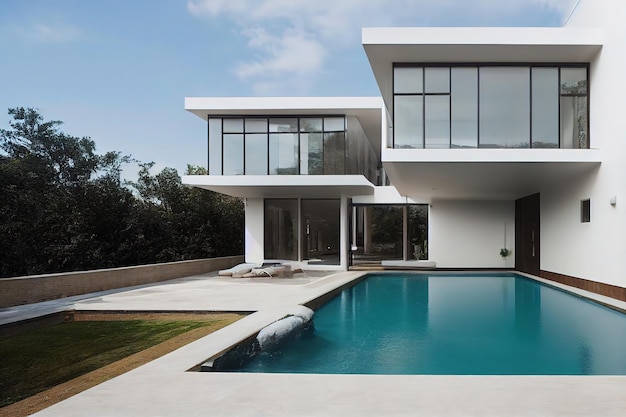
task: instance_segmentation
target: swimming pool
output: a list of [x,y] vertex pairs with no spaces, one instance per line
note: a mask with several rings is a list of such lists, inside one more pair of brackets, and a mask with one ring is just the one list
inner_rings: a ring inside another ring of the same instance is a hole
[[405,273],[401,274],[373,274],[354,286],[345,290],[315,312],[314,327],[278,350],[257,354],[238,371],[276,373],[362,374],[516,375],[626,375],[626,315],[530,279],[512,274],[460,274],[450,275]]

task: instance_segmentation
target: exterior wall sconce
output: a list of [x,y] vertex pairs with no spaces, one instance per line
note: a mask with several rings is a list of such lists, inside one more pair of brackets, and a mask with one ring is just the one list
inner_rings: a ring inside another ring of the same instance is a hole
[[609,201],[611,206],[616,206],[617,198],[616,196],[611,196]]

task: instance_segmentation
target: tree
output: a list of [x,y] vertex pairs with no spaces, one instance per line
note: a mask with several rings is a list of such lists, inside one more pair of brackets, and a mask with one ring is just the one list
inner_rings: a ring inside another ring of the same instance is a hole
[[[0,276],[12,276],[125,266],[150,263],[241,254],[243,250],[243,205],[241,200],[183,185],[177,171],[168,167],[155,175],[150,174],[155,163],[139,163],[138,181],[129,185],[121,180],[122,166],[137,161],[118,152],[96,153],[96,145],[89,137],[77,138],[59,131],[60,121],[45,121],[35,108],[8,109],[12,119],[9,129],[0,129],[0,245]],[[204,167],[188,166],[188,174],[206,174]]]
[[[131,161],[129,157],[113,151],[101,156],[95,153],[95,143],[89,138],[73,137],[59,131],[60,121],[45,121],[36,109],[15,108],[8,110],[13,119],[9,124],[11,129],[0,129],[0,233],[4,238],[0,244],[0,272],[3,276],[65,271],[102,263],[105,253],[98,241],[113,245],[109,235],[116,232],[109,226],[102,227],[115,204],[121,200],[128,204],[129,190],[125,193],[121,186],[120,176],[121,164]],[[98,229],[107,231],[104,236],[94,232]]]
[[[242,200],[183,185],[177,171],[167,167],[155,175],[150,174],[153,163],[141,164],[137,182],[133,184],[139,195],[145,214],[150,213],[150,219],[144,218],[144,226],[152,222],[160,225],[161,231],[158,241],[150,243],[158,249],[156,261],[191,259],[207,257],[224,256],[243,253],[243,205]],[[188,164],[187,175],[206,175],[206,169]],[[151,242],[156,237],[151,229],[146,229],[143,234],[147,242]]]

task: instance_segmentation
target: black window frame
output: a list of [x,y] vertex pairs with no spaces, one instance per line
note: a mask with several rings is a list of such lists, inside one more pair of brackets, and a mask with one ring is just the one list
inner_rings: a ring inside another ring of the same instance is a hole
[[[480,69],[486,67],[513,67],[528,68],[529,74],[529,89],[528,93],[529,101],[529,149],[533,149],[532,124],[532,68],[549,67],[558,69],[558,90],[559,94],[558,115],[559,119],[558,142],[556,149],[562,149],[562,143],[560,119],[561,115],[561,97],[573,95],[561,92],[561,68],[585,68],[587,87],[585,94],[575,94],[579,96],[587,97],[586,137],[586,148],[581,149],[590,149],[590,122],[589,118],[591,105],[590,68],[590,63],[555,62],[535,63],[516,62],[512,63],[491,62],[485,63],[470,62],[466,63],[417,63],[397,62],[392,65],[391,103],[393,116],[392,125],[394,127],[391,142],[391,149],[401,149],[395,147],[395,96],[422,96],[422,147],[413,149],[427,149],[426,146],[425,95],[434,95],[425,92],[425,69],[434,67],[450,69],[449,78],[449,90],[447,94],[450,98],[449,133],[449,145],[448,149],[452,149],[452,81],[451,72],[453,68],[477,68],[477,74],[476,78],[477,88],[477,138],[476,149],[480,149]],[[422,93],[395,93],[395,68],[422,68]]]
[[[221,119],[221,169],[219,174],[212,175],[224,175],[224,120],[243,119],[243,124],[242,131],[239,133],[243,135],[243,150],[242,154],[243,162],[243,175],[246,175],[246,159],[245,155],[246,145],[246,134],[267,134],[267,171],[265,175],[275,175],[270,173],[270,135],[276,132],[270,132],[269,127],[270,119],[297,119],[297,129],[292,133],[297,134],[298,159],[297,160],[297,175],[308,175],[302,174],[300,157],[301,147],[300,138],[302,133],[321,133],[323,138],[326,133],[331,133],[344,132],[343,152],[344,164],[344,173],[335,173],[332,175],[346,175],[348,163],[347,146],[347,114],[341,114],[331,113],[329,114],[309,114],[287,115],[283,114],[269,115],[265,114],[261,115],[242,114],[232,115],[227,115],[209,114],[207,117],[207,143],[209,144],[207,155],[207,172],[210,172],[210,155],[211,151],[210,146],[210,135],[209,120],[214,119]],[[267,123],[266,130],[262,132],[250,131],[246,131],[246,119],[266,119]],[[303,130],[301,119],[322,118],[322,130]],[[325,130],[325,118],[343,118],[343,130]],[[322,141],[322,159],[324,152],[324,141]],[[329,175],[327,174],[309,174],[312,175]],[[233,134],[231,131],[226,134]]]

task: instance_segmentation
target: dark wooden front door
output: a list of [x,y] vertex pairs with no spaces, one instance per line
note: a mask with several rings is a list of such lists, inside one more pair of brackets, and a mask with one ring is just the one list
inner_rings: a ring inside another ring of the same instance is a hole
[[516,200],[515,206],[515,268],[519,271],[535,275],[539,275],[540,269],[540,194],[538,193]]

